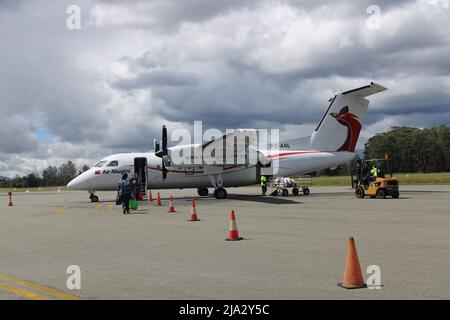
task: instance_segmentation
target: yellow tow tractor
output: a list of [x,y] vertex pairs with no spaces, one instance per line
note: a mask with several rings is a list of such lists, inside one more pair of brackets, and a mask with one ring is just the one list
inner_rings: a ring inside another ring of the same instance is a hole
[[385,198],[389,196],[393,198],[399,198],[399,180],[393,176],[391,161],[386,155],[384,159],[358,160],[357,163],[356,169],[352,175],[352,185],[355,189],[356,187],[355,194],[357,198],[371,197],[372,198]]

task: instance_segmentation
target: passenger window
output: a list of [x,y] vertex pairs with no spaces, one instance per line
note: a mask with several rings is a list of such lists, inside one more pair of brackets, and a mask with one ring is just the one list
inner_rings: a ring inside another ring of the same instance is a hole
[[108,161],[102,161],[98,162],[95,166],[96,167],[101,167]]
[[114,161],[110,161],[107,166],[110,167],[114,167],[118,166],[118,161],[116,160],[112,160]]

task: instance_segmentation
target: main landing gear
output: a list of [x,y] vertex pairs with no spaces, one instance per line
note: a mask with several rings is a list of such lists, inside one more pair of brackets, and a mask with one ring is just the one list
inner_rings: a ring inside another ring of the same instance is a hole
[[[227,197],[227,193],[226,189],[222,187],[219,187],[215,189],[213,195],[218,199],[223,199]],[[203,197],[208,196],[209,193],[208,188],[204,187],[200,188],[199,187],[197,191],[199,196]]]
[[209,193],[209,192],[208,188],[204,187],[205,188],[198,188],[198,195],[203,197],[208,195]]
[[225,188],[221,187],[220,187],[216,189],[215,188],[214,195],[217,199],[223,199],[227,197],[227,192]]
[[223,199],[227,197],[227,192],[223,186],[223,179],[221,174],[220,173],[218,174],[213,174],[209,175],[209,179],[212,185],[215,188],[214,195],[217,199]]
[[98,196],[95,195],[95,191],[89,191],[90,197],[88,198],[92,201],[90,202],[98,202],[99,199]]

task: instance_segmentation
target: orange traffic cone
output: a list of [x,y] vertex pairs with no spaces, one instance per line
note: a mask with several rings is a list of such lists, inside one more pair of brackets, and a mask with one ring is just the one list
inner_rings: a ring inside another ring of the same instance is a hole
[[8,206],[11,207],[13,206],[12,199],[12,192],[8,192],[9,199],[9,203]]
[[152,196],[151,190],[150,189],[147,193],[147,203],[150,205],[151,202],[153,201]]
[[160,194],[158,191],[157,196],[156,206],[161,206],[162,205],[161,200]]
[[170,198],[168,210],[168,213],[172,213],[175,212],[175,208],[173,204],[173,197],[171,194]]
[[200,221],[200,218],[199,220],[196,212],[196,204],[194,198],[192,201],[192,206],[189,220],[187,221],[193,221],[191,222]]
[[227,239],[224,240],[229,241],[236,241],[241,240],[244,238],[240,237],[239,238],[236,221],[235,214],[234,210],[231,211],[230,220],[230,226],[229,235]]
[[365,288],[367,286],[364,282],[357,253],[354,238],[350,237],[348,241],[348,245],[347,254],[345,262],[344,274],[344,278],[343,282],[338,284],[340,286],[347,289]]

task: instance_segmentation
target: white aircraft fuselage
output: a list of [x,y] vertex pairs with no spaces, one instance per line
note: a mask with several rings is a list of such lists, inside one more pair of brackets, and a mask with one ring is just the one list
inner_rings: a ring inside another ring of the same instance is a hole
[[[195,188],[213,187],[208,174],[204,172],[202,166],[179,165],[167,168],[167,177],[164,181],[161,172],[161,159],[153,153],[124,153],[111,155],[103,159],[100,163],[105,161],[102,167],[94,167],[83,173],[71,181],[67,187],[73,189],[95,191],[117,190],[117,185],[123,174],[127,173],[130,178],[136,174],[134,163],[135,158],[145,158],[147,163],[147,189]],[[355,152],[324,152],[308,150],[282,150],[277,154],[272,154],[270,158],[279,160],[279,171],[273,176],[289,176],[307,173],[337,166],[348,162],[355,158]],[[225,168],[221,174],[223,187],[237,187],[259,183],[259,177],[256,166],[235,165]],[[118,166],[106,166],[113,161],[117,161]]]

